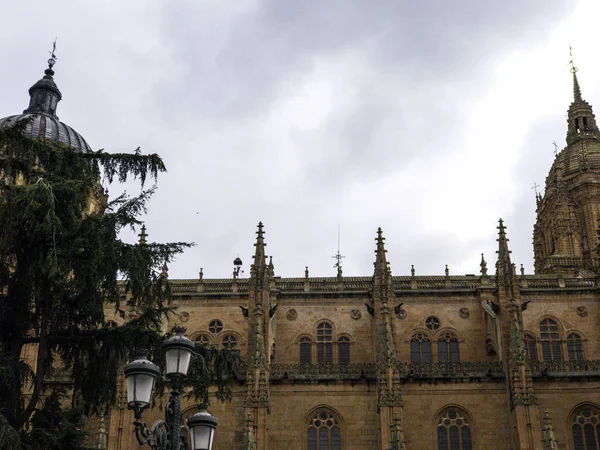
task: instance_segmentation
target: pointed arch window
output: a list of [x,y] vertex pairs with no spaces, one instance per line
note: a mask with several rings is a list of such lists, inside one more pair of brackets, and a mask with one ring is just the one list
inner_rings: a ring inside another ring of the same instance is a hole
[[574,450],[600,450],[600,409],[591,405],[586,405],[577,409],[572,416],[571,425],[571,430]]
[[538,355],[536,341],[535,337],[530,333],[525,333],[524,337],[526,348],[527,356],[529,361],[536,362],[538,361]]
[[432,363],[431,339],[426,334],[422,332],[418,332],[413,335],[411,339],[410,345],[411,361],[413,363]]
[[457,336],[450,332],[444,332],[438,339],[438,359],[440,363],[456,362],[460,362],[459,346],[459,342]]
[[437,428],[438,450],[472,450],[473,447],[470,420],[464,412],[458,408],[452,407],[444,410],[440,415]]
[[544,361],[561,361],[563,360],[559,329],[557,322],[551,319],[543,319],[540,324],[540,338],[542,349],[542,356]]
[[308,450],[341,450],[341,433],[339,421],[329,411],[322,409],[314,413],[311,417],[308,427]]
[[338,360],[339,364],[350,364],[350,339],[344,336],[339,338],[338,343]]
[[333,331],[332,326],[328,323],[324,322],[319,324],[317,328],[317,354],[318,364],[329,364],[333,362],[333,344],[332,339],[333,335]]
[[304,337],[300,339],[300,364],[311,364],[312,360],[311,359],[311,349],[312,343],[310,337]]
[[572,361],[583,361],[584,357],[582,341],[581,336],[575,333],[570,333],[567,338],[568,359]]

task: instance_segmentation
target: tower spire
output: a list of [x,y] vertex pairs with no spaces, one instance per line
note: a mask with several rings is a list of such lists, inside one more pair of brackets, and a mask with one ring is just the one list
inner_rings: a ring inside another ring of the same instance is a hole
[[578,81],[577,74],[578,68],[574,64],[574,60],[571,46],[569,46],[570,55],[570,59],[569,63],[571,67],[570,71],[571,71],[573,79],[573,87],[574,101],[579,102],[583,101],[582,99],[580,86]]
[[263,223],[259,222],[257,227],[255,247],[254,264],[255,267],[263,267],[266,265],[266,261],[265,248],[267,244],[265,243],[264,238]]

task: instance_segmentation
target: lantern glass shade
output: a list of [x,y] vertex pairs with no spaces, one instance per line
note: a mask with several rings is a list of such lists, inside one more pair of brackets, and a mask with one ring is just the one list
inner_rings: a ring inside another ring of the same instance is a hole
[[140,357],[126,366],[124,370],[124,374],[127,382],[127,389],[128,405],[133,408],[146,408],[150,403],[156,378],[159,376],[160,372],[159,368],[144,356]]
[[190,450],[211,450],[212,448],[217,421],[218,420],[205,410],[195,414],[189,418],[187,424],[190,431]]
[[166,361],[166,372],[167,376],[186,376],[188,371],[189,366],[192,353],[195,347],[194,343],[189,339],[183,335],[186,329],[178,326],[175,330],[177,334],[164,341],[163,345]]
[[166,375],[180,375],[184,376],[187,375],[188,370],[191,357],[191,353],[189,349],[183,347],[181,348],[174,348],[166,350],[165,354],[166,360]]
[[128,404],[132,406],[145,407],[149,405],[152,395],[155,379],[152,375],[146,374],[136,374],[128,377],[127,380],[127,386]]

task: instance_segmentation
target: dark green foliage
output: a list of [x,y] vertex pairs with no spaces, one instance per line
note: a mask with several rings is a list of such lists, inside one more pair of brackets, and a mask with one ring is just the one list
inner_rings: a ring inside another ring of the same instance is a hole
[[[117,375],[139,348],[148,348],[156,363],[161,364],[161,326],[170,310],[166,303],[170,295],[169,283],[160,273],[161,266],[191,244],[181,242],[162,244],[128,244],[117,237],[124,227],[136,227],[153,189],[143,191],[135,197],[121,196],[108,203],[99,181],[102,175],[106,181],[126,181],[130,175],[140,180],[142,187],[149,177],[155,179],[165,168],[159,155],[142,155],[137,149],[133,154],[79,153],[61,144],[32,140],[22,136],[23,123],[13,128],[0,129],[0,434],[22,429],[30,421],[32,430],[26,438],[30,444],[51,434],[57,439],[80,440],[78,413],[98,413],[115,400]],[[207,355],[208,369],[195,382],[194,390],[206,401],[207,383],[217,383],[220,398],[227,398],[231,373],[223,374],[236,368],[235,357],[218,353]],[[39,410],[46,381],[58,360],[63,373],[72,381],[76,409],[62,412],[58,396],[49,396]],[[107,305],[117,309],[125,308],[138,317],[120,327],[108,328],[103,311]],[[20,359],[23,348],[29,344],[37,344],[37,369],[34,374]],[[96,208],[89,208],[91,198]],[[57,446],[45,448],[78,448]]]

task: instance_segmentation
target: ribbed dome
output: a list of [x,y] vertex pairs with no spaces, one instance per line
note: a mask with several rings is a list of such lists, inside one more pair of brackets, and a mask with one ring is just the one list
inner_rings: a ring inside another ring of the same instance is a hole
[[7,117],[0,119],[0,127],[7,127],[12,126],[20,120],[25,119],[32,118],[25,128],[24,134],[30,138],[44,139],[56,142],[60,142],[79,151],[86,152],[92,152],[91,148],[82,136],[72,128],[52,116],[41,113],[26,113]]
[[54,71],[55,57],[53,53],[48,61],[49,67],[45,71],[45,76],[33,85],[29,90],[30,98],[29,107],[21,114],[10,116],[0,119],[0,127],[8,127],[13,126],[22,119],[29,119],[30,121],[26,126],[24,134],[28,137],[62,143],[78,151],[85,152],[92,152],[91,148],[82,136],[69,126],[60,121],[56,113],[57,105],[63,96],[53,79]]
[[566,147],[559,155],[556,161],[562,166],[563,176],[567,176],[586,170],[600,170],[600,142],[595,140],[590,139],[584,140],[583,139]]

